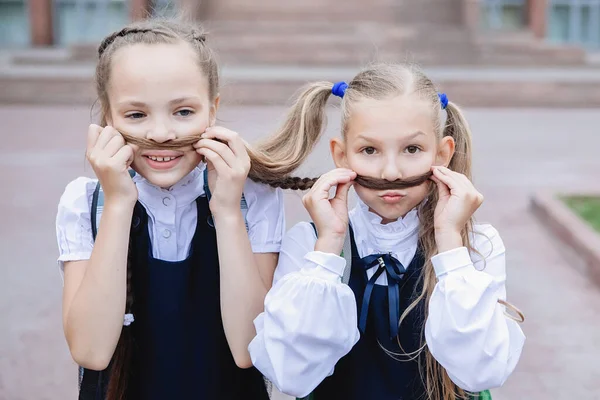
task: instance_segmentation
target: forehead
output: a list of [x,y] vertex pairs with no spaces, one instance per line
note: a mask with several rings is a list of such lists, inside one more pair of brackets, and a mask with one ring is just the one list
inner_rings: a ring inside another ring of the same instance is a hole
[[347,137],[366,134],[375,134],[383,139],[389,136],[394,137],[411,134],[417,131],[421,131],[428,134],[434,134],[434,118],[431,105],[426,101],[415,96],[399,96],[391,98],[379,100],[364,98],[352,103],[347,124]]
[[133,96],[137,97],[149,95],[155,97],[159,94],[167,96],[172,92],[177,92],[178,96],[187,95],[208,95],[208,82],[205,74],[201,69],[196,52],[190,45],[184,42],[177,43],[145,44],[129,45],[119,49],[114,54],[111,63],[110,80],[108,86],[108,96]]

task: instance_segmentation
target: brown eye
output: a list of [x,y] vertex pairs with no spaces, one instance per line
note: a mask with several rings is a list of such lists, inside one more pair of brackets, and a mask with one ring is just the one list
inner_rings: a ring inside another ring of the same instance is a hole
[[368,155],[371,155],[375,153],[375,149],[372,147],[367,147],[363,149],[363,152]]
[[406,149],[407,152],[411,154],[413,154],[417,153],[420,149],[416,146],[408,146]]

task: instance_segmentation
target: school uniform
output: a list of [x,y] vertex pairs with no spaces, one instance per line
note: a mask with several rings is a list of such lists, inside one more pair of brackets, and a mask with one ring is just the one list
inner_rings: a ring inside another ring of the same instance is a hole
[[[123,329],[132,329],[135,345],[127,395],[127,399],[237,399],[241,398],[268,399],[267,391],[261,374],[255,368],[241,369],[236,366],[225,337],[220,308],[219,266],[215,231],[211,219],[202,176],[205,166],[201,165],[168,190],[153,185],[139,175],[132,177],[139,191],[139,199],[134,209],[130,240],[130,254],[133,271],[132,286],[134,298],[133,308],[134,322]],[[68,185],[59,203],[56,226],[60,252],[59,263],[62,269],[63,262],[89,259],[93,248],[90,210],[96,179],[79,178]],[[248,207],[246,218],[251,246],[255,253],[278,252],[285,227],[282,192],[248,180],[243,190]],[[85,370],[81,386],[80,399],[105,399],[108,370],[103,378],[99,372]]]
[[471,240],[473,253],[462,247],[432,257],[437,282],[429,303],[419,302],[398,327],[399,317],[422,291],[421,273],[425,260],[418,241],[419,222],[417,211],[413,210],[397,221],[383,225],[378,217],[359,199],[358,205],[350,211],[352,262],[348,286],[341,282],[346,260],[336,255],[314,251],[317,236],[309,223],[296,224],[284,237],[273,285],[265,300],[265,311],[255,319],[257,334],[249,348],[254,365],[283,392],[299,397],[313,393],[315,400],[355,399],[408,400],[423,398],[425,391],[416,354],[425,340],[428,350],[446,370],[453,382],[464,390],[477,392],[501,386],[513,371],[519,359],[525,338],[518,324],[504,315],[505,309],[497,301],[506,298],[505,249],[498,232],[491,225],[476,225]]

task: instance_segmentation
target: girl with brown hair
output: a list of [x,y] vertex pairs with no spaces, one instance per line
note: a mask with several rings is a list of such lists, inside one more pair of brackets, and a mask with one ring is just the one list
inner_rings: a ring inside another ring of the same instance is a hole
[[216,59],[199,27],[178,21],[149,20],[129,25],[105,38],[100,45],[95,84],[101,108],[101,124],[89,126],[86,155],[98,179],[79,178],[68,184],[59,204],[56,226],[60,254],[59,263],[64,274],[63,327],[72,358],[81,366],[80,399],[267,399],[267,389],[261,374],[252,367],[247,347],[255,333],[252,321],[261,310],[272,279],[285,226],[281,188],[307,188],[313,181],[287,177],[309,153],[318,135],[301,141],[283,136],[274,137],[251,149],[236,133],[215,125],[219,99],[219,80]]

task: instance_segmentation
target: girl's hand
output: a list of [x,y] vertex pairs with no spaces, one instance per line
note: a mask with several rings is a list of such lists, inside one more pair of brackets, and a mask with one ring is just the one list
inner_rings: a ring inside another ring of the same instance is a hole
[[134,151],[130,145],[127,145],[121,134],[115,128],[108,126],[104,128],[97,125],[91,124],[88,130],[87,147],[86,156],[101,184],[107,202],[124,203],[133,207],[138,197],[138,192],[136,187],[129,174],[128,169],[133,161]]
[[250,169],[250,160],[244,142],[237,133],[222,127],[209,127],[194,146],[197,152],[204,157],[207,163],[209,185],[212,195],[210,202],[210,208],[213,215],[224,213],[237,212],[240,208],[240,201],[242,196],[244,184]]
[[483,198],[482,194],[478,192],[466,176],[441,166],[434,166],[432,179],[437,185],[439,199],[434,214],[434,222],[436,241],[438,247],[438,251],[442,252],[463,246],[461,232],[468,221],[483,202]]
[[[339,168],[331,171],[321,176],[308,193],[303,198],[303,203],[315,224],[318,232],[318,239],[314,250],[321,251],[339,255],[343,247],[343,244],[349,221],[347,200],[348,198],[348,192],[353,183],[352,181],[356,178],[356,173],[348,169]],[[330,189],[336,185],[336,193],[334,197],[330,199],[329,194]]]

